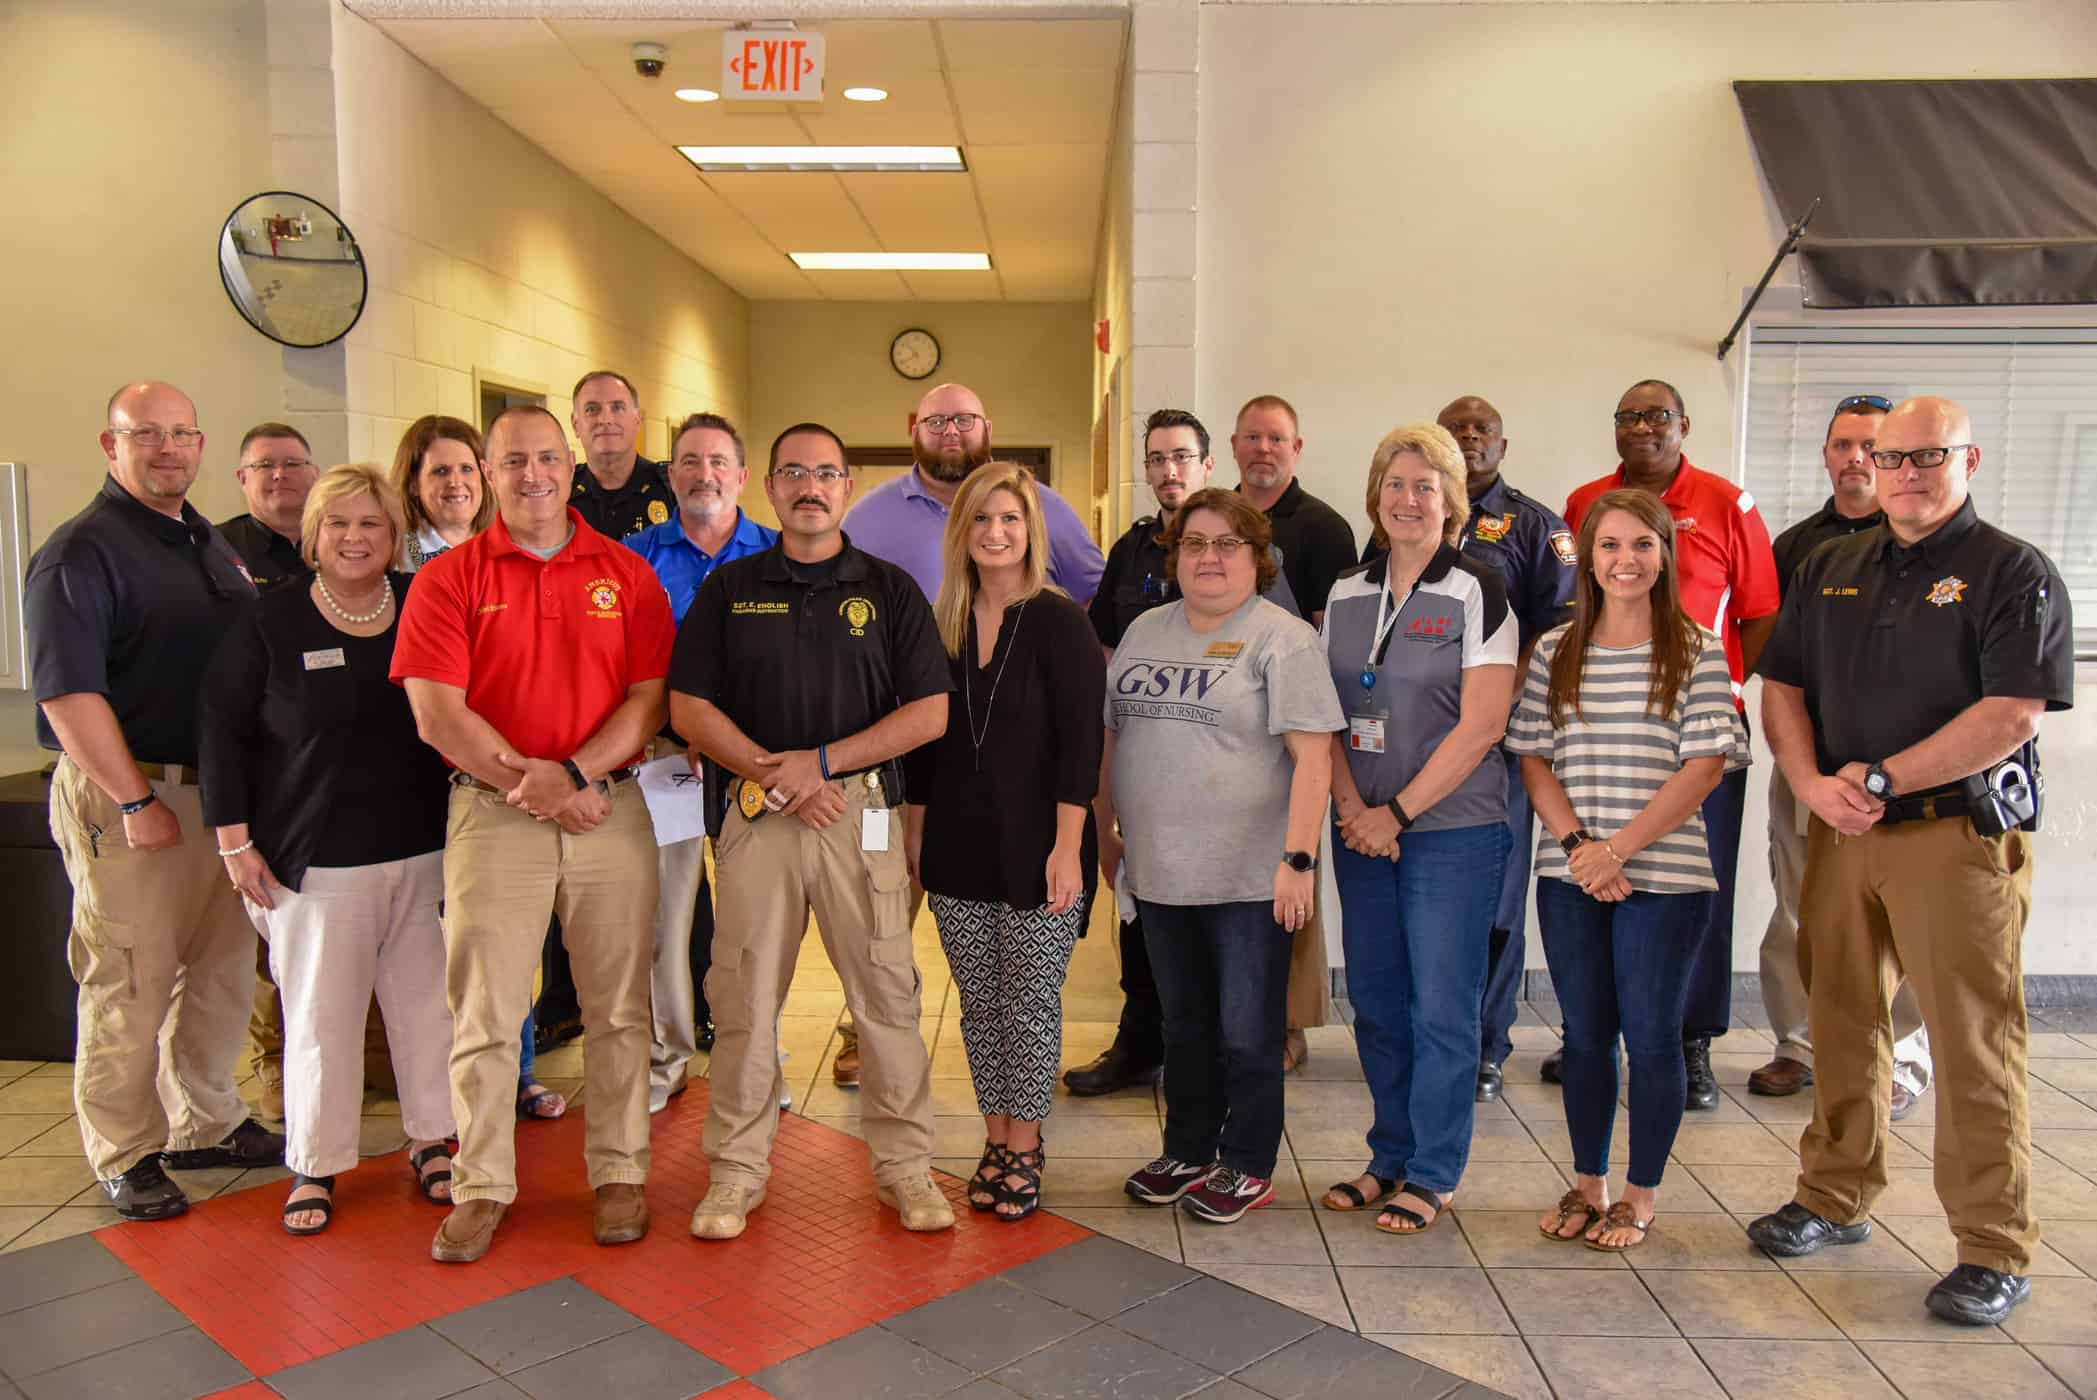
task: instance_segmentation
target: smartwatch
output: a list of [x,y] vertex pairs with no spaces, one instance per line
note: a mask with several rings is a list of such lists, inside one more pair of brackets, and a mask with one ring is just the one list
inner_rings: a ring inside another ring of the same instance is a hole
[[1282,862],[1298,873],[1314,871],[1318,866],[1318,857],[1314,852],[1294,851],[1285,850],[1282,855]]
[[1386,805],[1397,821],[1401,831],[1408,829],[1413,824],[1415,820],[1400,803],[1395,796]]
[[1883,764],[1875,762],[1866,769],[1863,786],[1866,792],[1876,800],[1883,803],[1891,799],[1895,795],[1893,783]]
[[1575,829],[1559,840],[1563,852],[1568,856],[1582,844],[1588,843],[1594,840],[1591,834],[1584,827]]
[[157,793],[149,789],[146,795],[134,801],[117,803],[117,808],[121,815],[126,816],[137,814],[158,801]]
[[590,785],[588,780],[572,757],[563,761],[562,766],[579,792]]

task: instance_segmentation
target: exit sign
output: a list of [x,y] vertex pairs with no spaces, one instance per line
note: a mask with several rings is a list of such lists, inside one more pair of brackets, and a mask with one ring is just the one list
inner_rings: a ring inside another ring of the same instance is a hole
[[724,34],[722,56],[722,92],[730,99],[820,102],[823,96],[824,40],[820,34],[795,31],[729,31]]

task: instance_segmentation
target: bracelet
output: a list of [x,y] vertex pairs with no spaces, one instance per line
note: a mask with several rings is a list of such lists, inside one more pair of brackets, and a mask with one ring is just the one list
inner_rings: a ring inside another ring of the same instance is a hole
[[231,858],[252,850],[255,846],[255,842],[252,838],[242,844],[230,849],[221,849],[216,853],[222,858]]
[[832,777],[827,764],[827,743],[818,747],[819,768],[823,779],[827,782]]
[[1401,831],[1408,829],[1413,824],[1415,820],[1400,803],[1395,795],[1386,805],[1397,821]]
[[563,761],[562,766],[578,792],[590,787],[589,781],[572,757]]
[[157,792],[149,788],[148,794],[131,802],[121,802],[116,805],[120,814],[124,816],[134,815],[144,810],[158,800]]
[[1615,850],[1612,840],[1604,840],[1601,844],[1604,850],[1619,867],[1625,866],[1626,860]]

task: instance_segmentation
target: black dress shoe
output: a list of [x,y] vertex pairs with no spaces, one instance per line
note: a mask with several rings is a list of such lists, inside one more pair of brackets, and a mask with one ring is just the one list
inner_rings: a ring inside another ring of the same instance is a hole
[[1965,1325],[1983,1326],[2001,1323],[2013,1308],[2030,1296],[2030,1282],[2028,1278],[1970,1264],[1961,1264],[1930,1290],[1925,1302],[1931,1312],[1944,1320]]
[[100,1183],[116,1212],[124,1219],[138,1221],[154,1221],[172,1218],[184,1214],[190,1207],[185,1193],[164,1172],[159,1154],[150,1154],[120,1176]]
[[1539,1071],[1541,1082],[1552,1084],[1562,1084],[1562,1071],[1563,1049],[1552,1051],[1541,1063]]
[[166,1168],[185,1171],[225,1167],[253,1168],[273,1166],[282,1164],[286,1140],[284,1135],[269,1131],[250,1117],[236,1127],[220,1144],[207,1148],[170,1151],[163,1154]]
[[1710,1037],[1693,1037],[1684,1040],[1687,1087],[1686,1108],[1698,1110],[1714,1109],[1719,1101],[1719,1089],[1710,1062]]
[[1489,1060],[1481,1060],[1479,1065],[1475,1101],[1479,1103],[1491,1103],[1499,1100],[1504,1086],[1504,1077],[1501,1067]]
[[1100,1096],[1131,1087],[1155,1084],[1161,1068],[1156,1062],[1142,1062],[1129,1055],[1117,1041],[1093,1061],[1065,1073],[1063,1081],[1070,1094],[1077,1097]]
[[1773,1214],[1762,1216],[1748,1225],[1747,1234],[1755,1244],[1771,1255],[1786,1257],[1804,1256],[1828,1245],[1849,1245],[1863,1242],[1871,1236],[1873,1225],[1869,1219],[1848,1225],[1839,1225],[1816,1214],[1797,1202],[1790,1202]]
[[699,1021],[695,1026],[697,1045],[701,1051],[710,1051],[714,1047],[716,1040],[716,1031],[713,1023],[709,1019]]

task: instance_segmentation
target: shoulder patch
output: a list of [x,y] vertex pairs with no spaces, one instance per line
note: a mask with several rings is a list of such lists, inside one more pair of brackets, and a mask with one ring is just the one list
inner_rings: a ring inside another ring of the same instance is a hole
[[1737,508],[1741,514],[1745,514],[1753,510],[1755,506],[1754,498],[1748,490],[1742,489],[1739,494],[1737,502]]
[[1576,543],[1571,531],[1562,529],[1551,531],[1549,538],[1550,545],[1561,563],[1568,566],[1576,566],[1578,561]]

